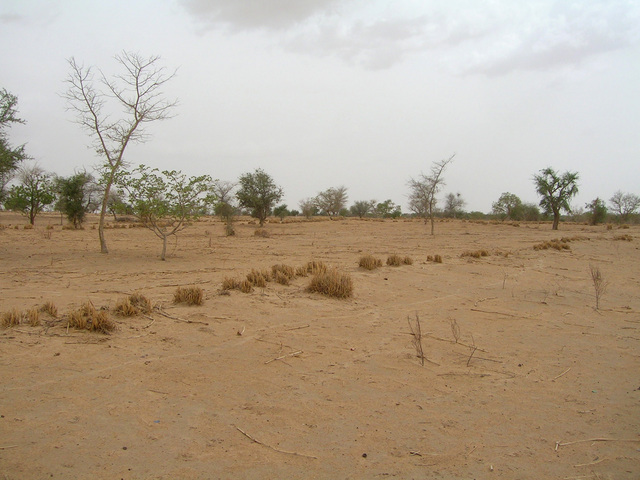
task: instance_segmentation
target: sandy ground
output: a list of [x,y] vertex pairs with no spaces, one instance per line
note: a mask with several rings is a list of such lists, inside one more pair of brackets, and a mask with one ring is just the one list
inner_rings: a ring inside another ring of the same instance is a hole
[[[109,255],[100,255],[94,217],[83,231],[62,230],[58,216],[41,216],[34,230],[23,230],[24,219],[2,212],[0,238],[0,312],[35,307],[51,300],[59,309],[59,320],[0,330],[0,479],[134,479],[293,478],[640,479],[640,229],[563,224],[557,233],[547,224],[510,225],[454,221],[437,223],[435,238],[420,221],[329,221],[267,224],[270,238],[254,237],[255,226],[244,219],[237,224],[238,237],[225,237],[220,221],[203,218],[170,243],[168,261],[159,261],[160,240],[143,228],[108,229]],[[309,278],[297,278],[290,287],[272,283],[249,294],[219,295],[224,277],[242,278],[253,268],[268,268],[277,263],[299,266],[311,260],[324,261],[352,275],[354,298],[339,300],[305,292]],[[163,310],[144,317],[115,317],[119,329],[110,336],[66,329],[65,313],[89,300],[97,307],[110,307],[134,291],[147,296]],[[357,266],[359,257],[367,252],[385,260],[389,254],[409,255],[414,264],[366,271]],[[200,286],[205,292],[204,305],[188,307],[171,304],[177,286]],[[409,332],[408,318],[420,318],[426,362],[422,367]],[[598,266],[609,285],[597,312],[589,265]],[[533,245],[560,236],[573,237],[569,251],[534,250]],[[477,259],[460,256],[465,250],[487,249],[491,255]],[[461,328],[458,344],[453,341],[452,320]],[[444,257],[441,265],[426,260],[434,254]],[[631,235],[633,241],[615,240],[618,235]]]

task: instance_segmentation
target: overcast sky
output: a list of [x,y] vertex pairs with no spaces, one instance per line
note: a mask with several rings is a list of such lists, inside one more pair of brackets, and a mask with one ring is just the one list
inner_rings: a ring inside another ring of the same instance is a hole
[[65,108],[64,93],[69,58],[99,67],[108,75],[117,71],[113,56],[123,50],[162,57],[162,64],[179,72],[166,88],[167,97],[180,99],[175,118],[150,125],[151,141],[128,150],[127,161],[235,181],[240,174],[262,167],[283,187],[288,208],[298,208],[298,202],[332,186],[348,186],[349,201],[390,199],[407,209],[407,180],[429,170],[431,163],[457,153],[446,173],[442,197],[449,192],[461,192],[469,210],[491,211],[491,204],[506,190],[537,204],[532,175],[546,167],[580,172],[580,194],[572,203],[579,207],[598,196],[607,199],[617,190],[640,194],[640,0],[241,0],[0,0],[0,86],[19,97],[19,114],[28,124],[10,128],[11,143],[27,143],[27,150],[43,168],[64,176],[100,161],[88,147],[90,139]]

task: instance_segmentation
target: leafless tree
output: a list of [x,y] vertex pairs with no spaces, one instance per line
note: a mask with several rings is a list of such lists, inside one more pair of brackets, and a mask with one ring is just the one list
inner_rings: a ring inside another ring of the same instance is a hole
[[626,221],[629,216],[637,211],[640,206],[640,197],[630,193],[624,193],[620,191],[616,191],[609,201],[612,205],[612,210],[620,216],[621,220]]
[[346,206],[348,196],[347,193],[347,187],[341,186],[336,188],[330,188],[318,194],[315,198],[315,204],[320,211],[325,213],[332,217],[338,215]]
[[[68,62],[71,70],[67,79],[68,89],[63,96],[67,101],[68,109],[76,113],[76,122],[86,129],[93,140],[93,146],[104,161],[101,166],[104,188],[98,229],[102,253],[109,253],[104,235],[104,225],[110,191],[118,172],[124,164],[124,154],[128,144],[145,142],[149,137],[144,128],[147,123],[170,118],[177,101],[169,101],[164,98],[162,87],[175,76],[175,72],[167,73],[164,67],[159,66],[160,56],[143,57],[138,54],[124,51],[114,58],[123,71],[110,79],[98,68],[97,80],[94,75],[94,67],[85,67],[72,58]],[[115,120],[110,116],[117,111],[124,111],[122,118]]]
[[425,219],[425,224],[429,218],[431,224],[431,234],[434,235],[434,219],[435,207],[437,202],[436,195],[440,190],[444,184],[443,173],[448,164],[455,158],[455,153],[448,158],[434,162],[429,175],[422,174],[416,179],[411,178],[408,184],[410,189],[409,200],[409,206],[412,211]]

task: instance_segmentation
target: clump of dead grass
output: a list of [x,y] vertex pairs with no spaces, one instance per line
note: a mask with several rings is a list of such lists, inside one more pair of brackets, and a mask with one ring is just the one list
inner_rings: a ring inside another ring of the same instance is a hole
[[238,288],[242,293],[249,293],[253,291],[253,284],[249,281],[246,279],[239,283]]
[[240,285],[240,281],[234,278],[229,277],[225,277],[223,280],[222,285],[222,291],[227,291],[232,290],[239,289]]
[[270,236],[269,232],[265,229],[256,229],[254,232],[254,236],[265,238],[269,238]]
[[173,303],[183,303],[189,305],[201,305],[203,302],[204,294],[203,290],[199,287],[178,287],[174,294]]
[[259,271],[252,268],[251,273],[247,274],[246,280],[250,282],[254,286],[260,288],[265,288],[270,280],[271,276],[268,271]]
[[438,254],[434,255],[429,255],[427,256],[427,260],[428,262],[441,263],[443,262],[442,256]]
[[542,250],[554,249],[559,251],[566,250],[571,250],[570,246],[568,242],[556,239],[553,239],[549,241],[542,242],[533,246],[533,249],[537,251]]
[[291,266],[283,264],[277,264],[272,266],[271,273],[272,276],[277,283],[281,283],[287,285],[289,283],[283,283],[283,279],[289,281],[296,277],[295,269]]
[[28,310],[27,311],[24,316],[27,323],[31,326],[36,327],[34,326],[39,326],[41,323],[40,317],[40,313],[39,309],[36,308],[32,308]]
[[2,325],[4,328],[8,328],[20,325],[23,315],[18,309],[14,308],[9,311],[3,313],[2,318]]
[[395,254],[393,254],[388,256],[386,263],[389,266],[394,266],[409,265],[413,264],[413,262],[412,258],[407,256],[403,257],[399,255]]
[[58,311],[58,310],[54,303],[50,301],[48,301],[40,307],[40,311],[46,313],[52,317],[57,319]]
[[312,260],[314,261],[309,261],[306,265],[307,272],[313,275],[321,273],[325,273],[328,269],[327,265],[323,262],[322,261],[318,261]]
[[617,235],[613,237],[613,240],[618,241],[629,241],[629,242],[633,240],[633,238],[631,235],[627,234],[620,234],[622,235]]
[[461,257],[466,257],[479,258],[489,256],[489,252],[485,249],[478,249],[480,250],[470,251],[471,250],[464,251],[461,255]]
[[374,257],[373,255],[367,255],[360,257],[358,266],[367,270],[373,270],[382,266],[382,260]]
[[329,296],[342,299],[351,297],[353,294],[353,283],[351,278],[348,274],[340,272],[336,269],[330,269],[322,273],[317,273],[313,276],[307,289],[308,292],[320,293]]
[[78,309],[71,312],[68,317],[68,327],[80,330],[87,330],[105,334],[108,334],[116,329],[116,324],[110,318],[107,311],[96,309],[92,302],[89,301],[84,304]]

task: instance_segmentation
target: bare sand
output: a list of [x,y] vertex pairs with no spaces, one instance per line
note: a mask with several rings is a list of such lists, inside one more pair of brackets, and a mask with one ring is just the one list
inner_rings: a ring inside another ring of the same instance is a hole
[[[225,237],[220,221],[203,218],[170,243],[167,262],[159,261],[161,241],[144,228],[114,228],[106,231],[110,254],[99,254],[94,216],[83,231],[62,230],[58,216],[42,215],[33,230],[23,230],[24,218],[0,212],[0,312],[37,307],[50,300],[59,308],[59,318],[0,330],[0,477],[4,480],[58,478],[130,479],[297,478],[640,479],[640,229],[566,224],[556,233],[546,224],[498,224],[457,221],[437,222],[435,237],[421,221],[335,221],[268,223],[269,238],[254,237],[255,225],[244,219],[237,223],[237,237]],[[283,263],[296,267],[312,260],[326,262],[352,276],[354,298],[339,300],[304,291],[310,278],[297,278],[289,287],[273,283],[249,293],[219,294],[224,277],[242,278],[252,269]],[[90,300],[96,307],[111,307],[134,291],[147,296],[162,309],[147,316],[113,317],[119,328],[110,335],[66,329],[66,313]],[[412,257],[414,264],[366,271],[358,267],[359,257],[369,253],[385,261],[390,253]],[[200,286],[206,299],[202,306],[173,305],[173,294],[178,286]],[[423,367],[412,343],[408,320],[421,320],[426,361]],[[609,285],[597,311],[589,266],[598,266]],[[563,236],[572,238],[569,250],[534,250],[534,244]],[[460,254],[485,248],[491,255],[477,259]],[[454,319],[461,332],[455,344],[451,326]],[[444,259],[440,265],[426,260],[436,253]],[[629,234],[631,241],[614,239]]]

